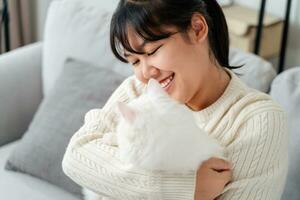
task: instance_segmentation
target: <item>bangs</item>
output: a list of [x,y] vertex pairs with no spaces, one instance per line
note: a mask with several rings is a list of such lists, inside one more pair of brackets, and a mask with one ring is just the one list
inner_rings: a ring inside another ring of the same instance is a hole
[[148,6],[144,4],[150,4],[150,1],[143,3],[133,3],[127,2],[125,6],[120,4],[117,9],[117,12],[113,16],[111,21],[110,32],[110,42],[112,50],[116,57],[120,60],[127,63],[128,62],[124,55],[125,50],[132,53],[137,54],[142,54],[146,53],[139,49],[134,49],[130,44],[128,38],[128,29],[131,28],[137,33],[137,35],[147,42],[151,42],[156,41],[170,37],[173,33],[162,29],[163,24],[153,13],[157,13],[149,8],[154,6]]
[[[187,32],[191,27],[191,21],[193,14],[198,13],[204,17],[208,28],[207,38],[209,45],[209,50],[213,60],[218,62],[222,66],[231,69],[241,68],[229,65],[229,34],[226,19],[222,9],[216,0],[189,0],[185,1],[181,0],[119,0],[118,5],[112,17],[110,27],[110,43],[111,49],[116,58],[123,62],[128,63],[127,59],[126,52],[133,54],[146,54],[142,48],[145,43],[149,43],[168,38],[174,34],[180,32],[184,39],[189,43],[189,36]],[[136,47],[132,46],[129,42],[131,35],[131,31],[144,42],[142,46]],[[177,32],[169,31],[168,27],[172,28],[175,27]]]

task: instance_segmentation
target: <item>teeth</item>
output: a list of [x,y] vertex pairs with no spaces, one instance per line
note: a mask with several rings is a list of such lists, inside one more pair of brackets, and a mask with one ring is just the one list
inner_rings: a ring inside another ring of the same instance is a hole
[[167,79],[160,83],[163,88],[164,88],[172,81],[174,76],[172,74],[171,76],[167,78]]

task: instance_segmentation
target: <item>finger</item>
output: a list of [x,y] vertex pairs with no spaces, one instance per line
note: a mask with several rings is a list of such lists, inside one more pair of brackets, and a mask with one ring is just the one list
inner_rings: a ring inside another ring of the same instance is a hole
[[221,179],[224,180],[224,183],[227,184],[232,180],[233,176],[232,177],[232,172],[230,171],[224,171],[220,173]]
[[210,159],[209,159],[206,164],[211,168],[218,171],[223,170],[229,170],[233,167],[232,166],[230,162],[220,158],[216,158],[214,157]]

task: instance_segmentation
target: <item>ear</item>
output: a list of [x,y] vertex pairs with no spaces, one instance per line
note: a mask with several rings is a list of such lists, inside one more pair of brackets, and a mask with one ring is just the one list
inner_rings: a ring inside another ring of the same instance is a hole
[[154,95],[155,96],[164,97],[168,97],[168,95],[166,91],[162,88],[158,81],[155,81],[157,80],[151,78],[148,82],[147,89],[147,93],[150,94]]
[[119,111],[121,115],[128,123],[132,124],[136,118],[136,112],[131,108],[129,106],[122,102],[117,102],[117,106]]
[[194,41],[201,42],[205,40],[208,36],[208,26],[205,17],[199,13],[194,13],[191,19],[191,27],[189,31],[190,35],[194,40]]

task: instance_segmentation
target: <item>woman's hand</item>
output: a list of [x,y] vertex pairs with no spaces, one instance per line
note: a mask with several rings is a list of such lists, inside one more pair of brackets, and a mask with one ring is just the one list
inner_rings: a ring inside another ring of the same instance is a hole
[[224,188],[231,180],[232,176],[231,163],[223,159],[221,159],[213,157],[206,161],[202,163],[202,165],[198,168],[197,173],[196,183],[195,194],[195,200],[212,200],[219,196],[222,192]]

